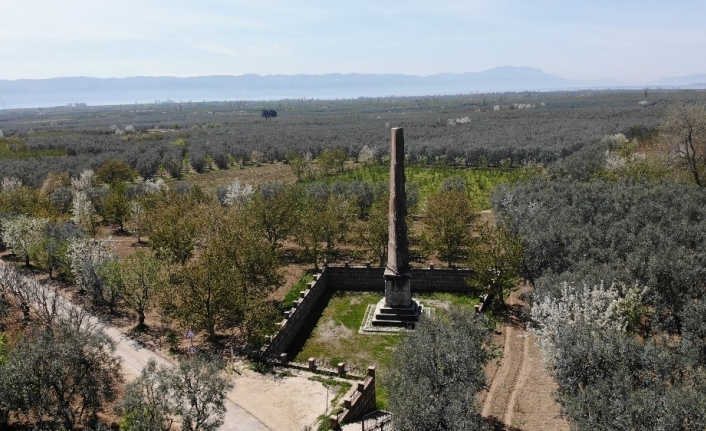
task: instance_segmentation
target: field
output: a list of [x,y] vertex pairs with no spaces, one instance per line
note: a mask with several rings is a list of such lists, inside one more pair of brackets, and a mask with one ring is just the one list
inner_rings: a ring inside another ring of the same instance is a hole
[[[662,121],[667,105],[682,102],[704,102],[706,95],[698,91],[652,91],[647,97],[639,91],[606,91],[486,94],[458,96],[326,101],[216,102],[98,107],[62,107],[43,109],[0,110],[0,128],[6,138],[19,139],[26,147],[0,157],[1,176],[14,176],[33,186],[39,186],[47,173],[66,171],[75,177],[86,168],[95,169],[108,159],[115,158],[126,161],[144,177],[157,175],[160,164],[175,158],[193,165],[198,172],[212,163],[222,168],[259,161],[284,161],[288,151],[303,154],[309,152],[315,158],[325,149],[342,148],[355,160],[366,145],[382,157],[387,153],[390,127],[405,127],[405,142],[410,161],[431,164],[440,163],[499,166],[504,159],[516,165],[532,160],[547,163],[566,156],[606,135],[622,132],[631,137],[650,136]],[[263,121],[260,110],[277,108],[278,116],[274,121]],[[533,107],[515,110],[518,103]]]

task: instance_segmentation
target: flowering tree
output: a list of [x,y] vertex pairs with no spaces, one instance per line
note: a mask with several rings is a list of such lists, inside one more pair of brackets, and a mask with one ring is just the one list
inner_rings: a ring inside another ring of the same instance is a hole
[[2,240],[8,248],[12,250],[16,257],[24,260],[26,266],[30,265],[30,254],[31,248],[42,240],[47,221],[46,219],[33,218],[21,215],[15,218],[5,219],[2,224]]
[[2,181],[2,184],[0,190],[7,193],[18,188],[22,186],[22,181],[19,179],[15,177],[4,177]]
[[219,197],[223,206],[231,206],[235,205],[239,207],[242,207],[248,204],[251,200],[255,191],[251,184],[246,183],[242,183],[237,179],[219,190]]
[[581,325],[621,332],[625,332],[636,308],[641,303],[643,292],[636,288],[626,290],[623,296],[615,283],[606,288],[603,284],[591,286],[585,284],[579,287],[565,283],[561,289],[561,296],[555,297],[548,294],[536,301],[531,309],[532,325],[531,329],[536,336],[540,347],[544,354],[545,362],[551,367],[557,360],[556,340],[560,331],[565,328]]
[[70,241],[68,249],[71,271],[77,286],[81,289],[85,290],[91,294],[94,303],[99,303],[103,302],[105,298],[104,294],[105,282],[102,272],[104,265],[114,260],[113,247],[109,241],[97,239],[75,239]]

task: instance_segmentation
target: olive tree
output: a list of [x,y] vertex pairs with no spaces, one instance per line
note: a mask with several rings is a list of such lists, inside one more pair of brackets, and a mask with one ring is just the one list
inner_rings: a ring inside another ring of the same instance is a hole
[[216,431],[222,425],[226,409],[224,403],[226,394],[233,386],[223,371],[222,364],[218,361],[198,357],[183,359],[174,367],[158,366],[152,358],[136,380],[127,385],[124,398],[117,407],[118,413],[122,415],[121,431],[169,431],[175,423],[179,423],[183,431]]
[[394,415],[394,428],[400,431],[430,430],[479,430],[484,428],[475,399],[476,394],[485,387],[484,365],[492,356],[489,348],[490,332],[483,316],[458,309],[453,309],[446,315],[439,313],[434,319],[424,318],[414,331],[408,332],[393,353],[390,367],[383,377],[383,383],[388,392],[389,409]]
[[95,426],[98,422],[98,413],[117,398],[119,386],[123,381],[119,358],[113,356],[115,344],[106,334],[79,321],[62,318],[50,327],[34,330],[19,340],[18,344],[7,352],[6,362],[0,366],[0,409],[27,420],[38,421],[39,429],[74,429],[78,426]]

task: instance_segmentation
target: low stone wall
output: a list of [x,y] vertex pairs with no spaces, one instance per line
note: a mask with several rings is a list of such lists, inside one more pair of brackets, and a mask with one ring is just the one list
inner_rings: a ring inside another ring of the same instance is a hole
[[364,381],[358,383],[356,390],[351,397],[343,399],[343,411],[337,415],[333,415],[329,417],[331,428],[336,430],[340,425],[354,421],[375,410],[376,410],[375,373],[375,367],[368,367],[367,375]]
[[[314,280],[307,285],[307,289],[301,292],[301,296],[285,314],[284,319],[280,324],[281,329],[275,334],[263,353],[265,357],[280,362],[286,362],[288,349],[304,325],[317,304],[326,293],[331,294],[336,291],[384,292],[384,283],[383,278],[384,268],[380,267],[360,266],[331,266],[323,269],[322,273],[314,275]],[[412,268],[412,293],[435,292],[444,292],[459,293],[468,291],[465,280],[471,275],[472,271],[468,269],[452,269]]]
[[[324,271],[327,275],[329,284],[335,286],[336,290],[351,291],[384,292],[384,283],[383,278],[384,268],[380,267],[352,266],[337,267],[327,267]],[[433,292],[447,292],[458,293],[467,291],[466,279],[473,273],[470,269],[455,269],[413,268],[411,285],[412,293]]]
[[294,302],[293,307],[285,313],[284,320],[280,322],[280,330],[275,334],[264,352],[265,357],[272,359],[281,360],[280,355],[285,354],[284,362],[286,362],[286,353],[289,346],[297,335],[306,321],[312,311],[327,289],[327,275],[325,270],[323,273],[314,275],[314,280],[307,284],[307,289],[300,292],[300,298]]

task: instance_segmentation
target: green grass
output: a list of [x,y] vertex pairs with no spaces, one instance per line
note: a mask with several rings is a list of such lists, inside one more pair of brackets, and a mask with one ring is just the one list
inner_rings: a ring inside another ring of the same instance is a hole
[[282,306],[285,310],[291,308],[293,302],[300,297],[300,292],[306,289],[309,282],[313,280],[313,274],[306,274],[296,283],[292,287],[286,295],[282,302]]
[[[398,334],[362,334],[358,333],[368,305],[377,303],[384,296],[376,293],[339,292],[332,297],[308,340],[295,359],[299,362],[306,362],[308,358],[314,357],[330,364],[345,362],[361,375],[368,366],[373,365],[377,367],[376,373],[379,378],[391,364],[392,351],[404,335]],[[473,313],[473,307],[478,301],[477,295],[463,295],[444,293],[415,294],[423,304],[434,307],[437,313],[443,312],[443,304],[457,305]],[[376,384],[378,408],[385,408],[387,401],[387,393],[383,385]]]
[[[437,191],[446,180],[453,177],[459,177],[465,180],[469,196],[478,209],[490,209],[490,197],[493,190],[497,185],[511,181],[518,175],[518,171],[494,168],[481,169],[461,168],[456,168],[448,166],[425,166],[412,165],[404,167],[407,181],[420,184],[420,205],[424,202],[429,195]],[[370,165],[347,171],[324,180],[330,183],[336,181],[366,181],[372,183],[389,181],[389,167],[380,165]]]

